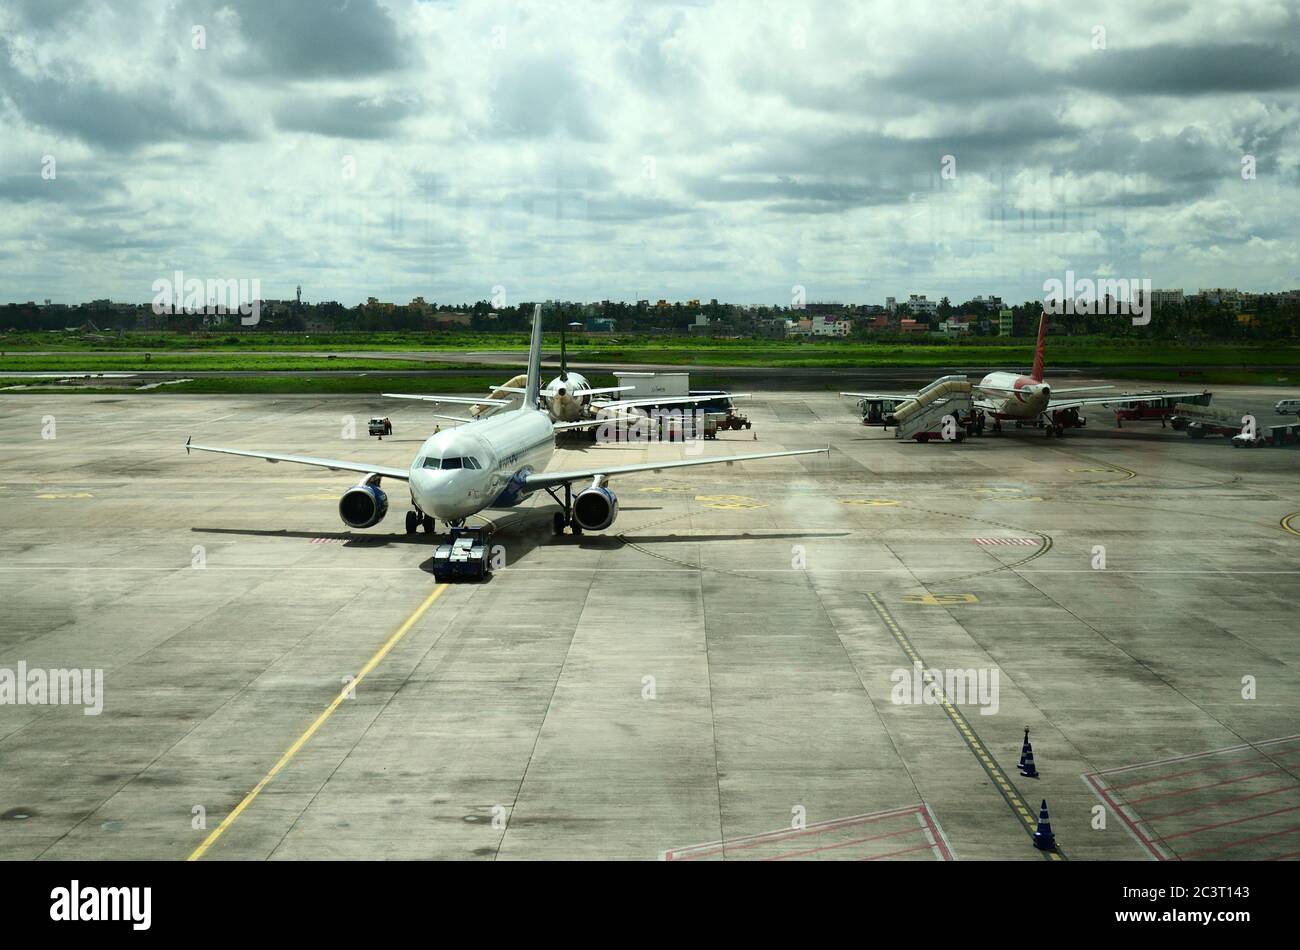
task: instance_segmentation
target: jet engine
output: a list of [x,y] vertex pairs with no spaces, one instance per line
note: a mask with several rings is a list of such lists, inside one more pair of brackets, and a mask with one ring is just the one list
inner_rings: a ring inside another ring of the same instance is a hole
[[386,515],[388,508],[388,500],[385,492],[377,485],[363,483],[354,486],[345,492],[339,501],[339,513],[342,521],[351,528],[369,528],[379,523]]
[[606,486],[592,486],[580,492],[573,501],[573,518],[584,530],[599,531],[609,528],[616,518],[618,511],[618,499],[614,492]]

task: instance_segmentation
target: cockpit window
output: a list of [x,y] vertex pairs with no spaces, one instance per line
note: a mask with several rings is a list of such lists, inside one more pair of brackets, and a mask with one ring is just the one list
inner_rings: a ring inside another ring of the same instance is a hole
[[426,469],[443,470],[451,470],[464,468],[477,470],[482,468],[480,463],[475,457],[453,457],[439,458],[431,456],[423,460],[422,467]]

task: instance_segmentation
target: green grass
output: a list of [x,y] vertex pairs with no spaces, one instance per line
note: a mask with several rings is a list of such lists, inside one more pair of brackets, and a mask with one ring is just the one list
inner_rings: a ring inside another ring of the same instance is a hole
[[[374,374],[363,376],[320,377],[312,376],[208,377],[160,386],[144,391],[142,395],[163,394],[358,394],[376,396],[385,391],[417,394],[486,395],[491,388],[504,382],[502,375],[464,376],[386,376]],[[58,386],[40,384],[18,391],[23,393],[108,394],[123,395],[137,392],[134,385],[116,386]],[[0,386],[28,384],[30,380],[16,379],[0,379]],[[598,378],[596,385],[613,385],[613,378]]]
[[[60,368],[149,369],[250,368],[366,368],[364,361],[336,359],[317,365],[294,353],[341,351],[443,352],[498,351],[522,354],[528,350],[528,334],[442,331],[316,334],[274,333],[176,334],[141,333],[87,340],[59,333],[0,334],[0,370],[25,368],[9,362],[32,350],[95,355],[93,367],[80,360],[49,364]],[[819,341],[696,338],[687,336],[637,336],[614,334],[570,335],[567,345],[574,360],[614,364],[642,363],[828,368],[932,366],[1020,365],[1032,359],[1034,338],[976,337],[959,341],[942,338]],[[1266,366],[1300,366],[1300,346],[1286,342],[1234,343],[1165,340],[1142,337],[1069,336],[1048,338],[1048,364],[1077,366],[1179,365],[1255,367]],[[559,334],[546,334],[547,351],[558,350]],[[141,357],[122,350],[152,352],[147,368]],[[223,359],[227,362],[200,365],[195,359]],[[284,356],[253,356],[251,352],[267,352]]]
[[0,355],[0,372],[122,372],[145,371],[171,372],[212,371],[301,371],[310,370],[363,371],[453,369],[484,369],[482,363],[454,363],[355,357],[307,357],[275,354],[267,356],[235,353],[195,354],[159,354],[146,361],[142,355],[90,352],[73,354],[39,355]]
[[[816,344],[768,343],[739,341],[734,346],[672,347],[646,345],[587,349],[573,355],[581,360],[613,364],[629,362],[714,366],[736,365],[800,368],[840,368],[962,366],[1019,366],[1032,361],[1033,341],[976,344],[972,342],[901,343],[887,344],[866,343]],[[1047,366],[1234,366],[1244,368],[1262,366],[1300,367],[1300,346],[1277,345],[1261,346],[1230,344],[1183,344],[1059,338],[1048,340]]]

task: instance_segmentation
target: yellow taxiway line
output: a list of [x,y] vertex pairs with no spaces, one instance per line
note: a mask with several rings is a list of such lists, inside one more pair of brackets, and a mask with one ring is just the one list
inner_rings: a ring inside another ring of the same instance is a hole
[[[1029,834],[1033,835],[1037,827],[1037,814],[1023,799],[1016,788],[960,710],[939,690],[940,704],[988,776],[994,781],[1001,796]],[[928,669],[909,639],[888,610],[875,594],[868,593],[867,598],[908,658],[923,669]],[[1058,849],[1040,852],[1044,860],[1055,861],[1066,860],[1066,856]]]
[[439,584],[360,670],[356,677],[346,685],[326,708],[282,755],[271,769],[188,857],[189,862],[199,860],[260,794],[265,788],[286,766],[329,718],[356,687],[383,659],[446,590],[449,585]]
[[1291,522],[1299,516],[1300,512],[1294,512],[1281,519],[1280,526],[1285,530],[1295,535],[1300,536],[1300,531]]

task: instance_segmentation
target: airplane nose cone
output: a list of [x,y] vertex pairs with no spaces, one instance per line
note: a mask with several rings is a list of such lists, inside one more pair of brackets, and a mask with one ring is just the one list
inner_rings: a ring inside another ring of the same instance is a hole
[[458,519],[478,510],[471,497],[466,483],[464,470],[442,471],[421,469],[412,473],[410,483],[412,492],[421,509],[437,517],[448,519]]

